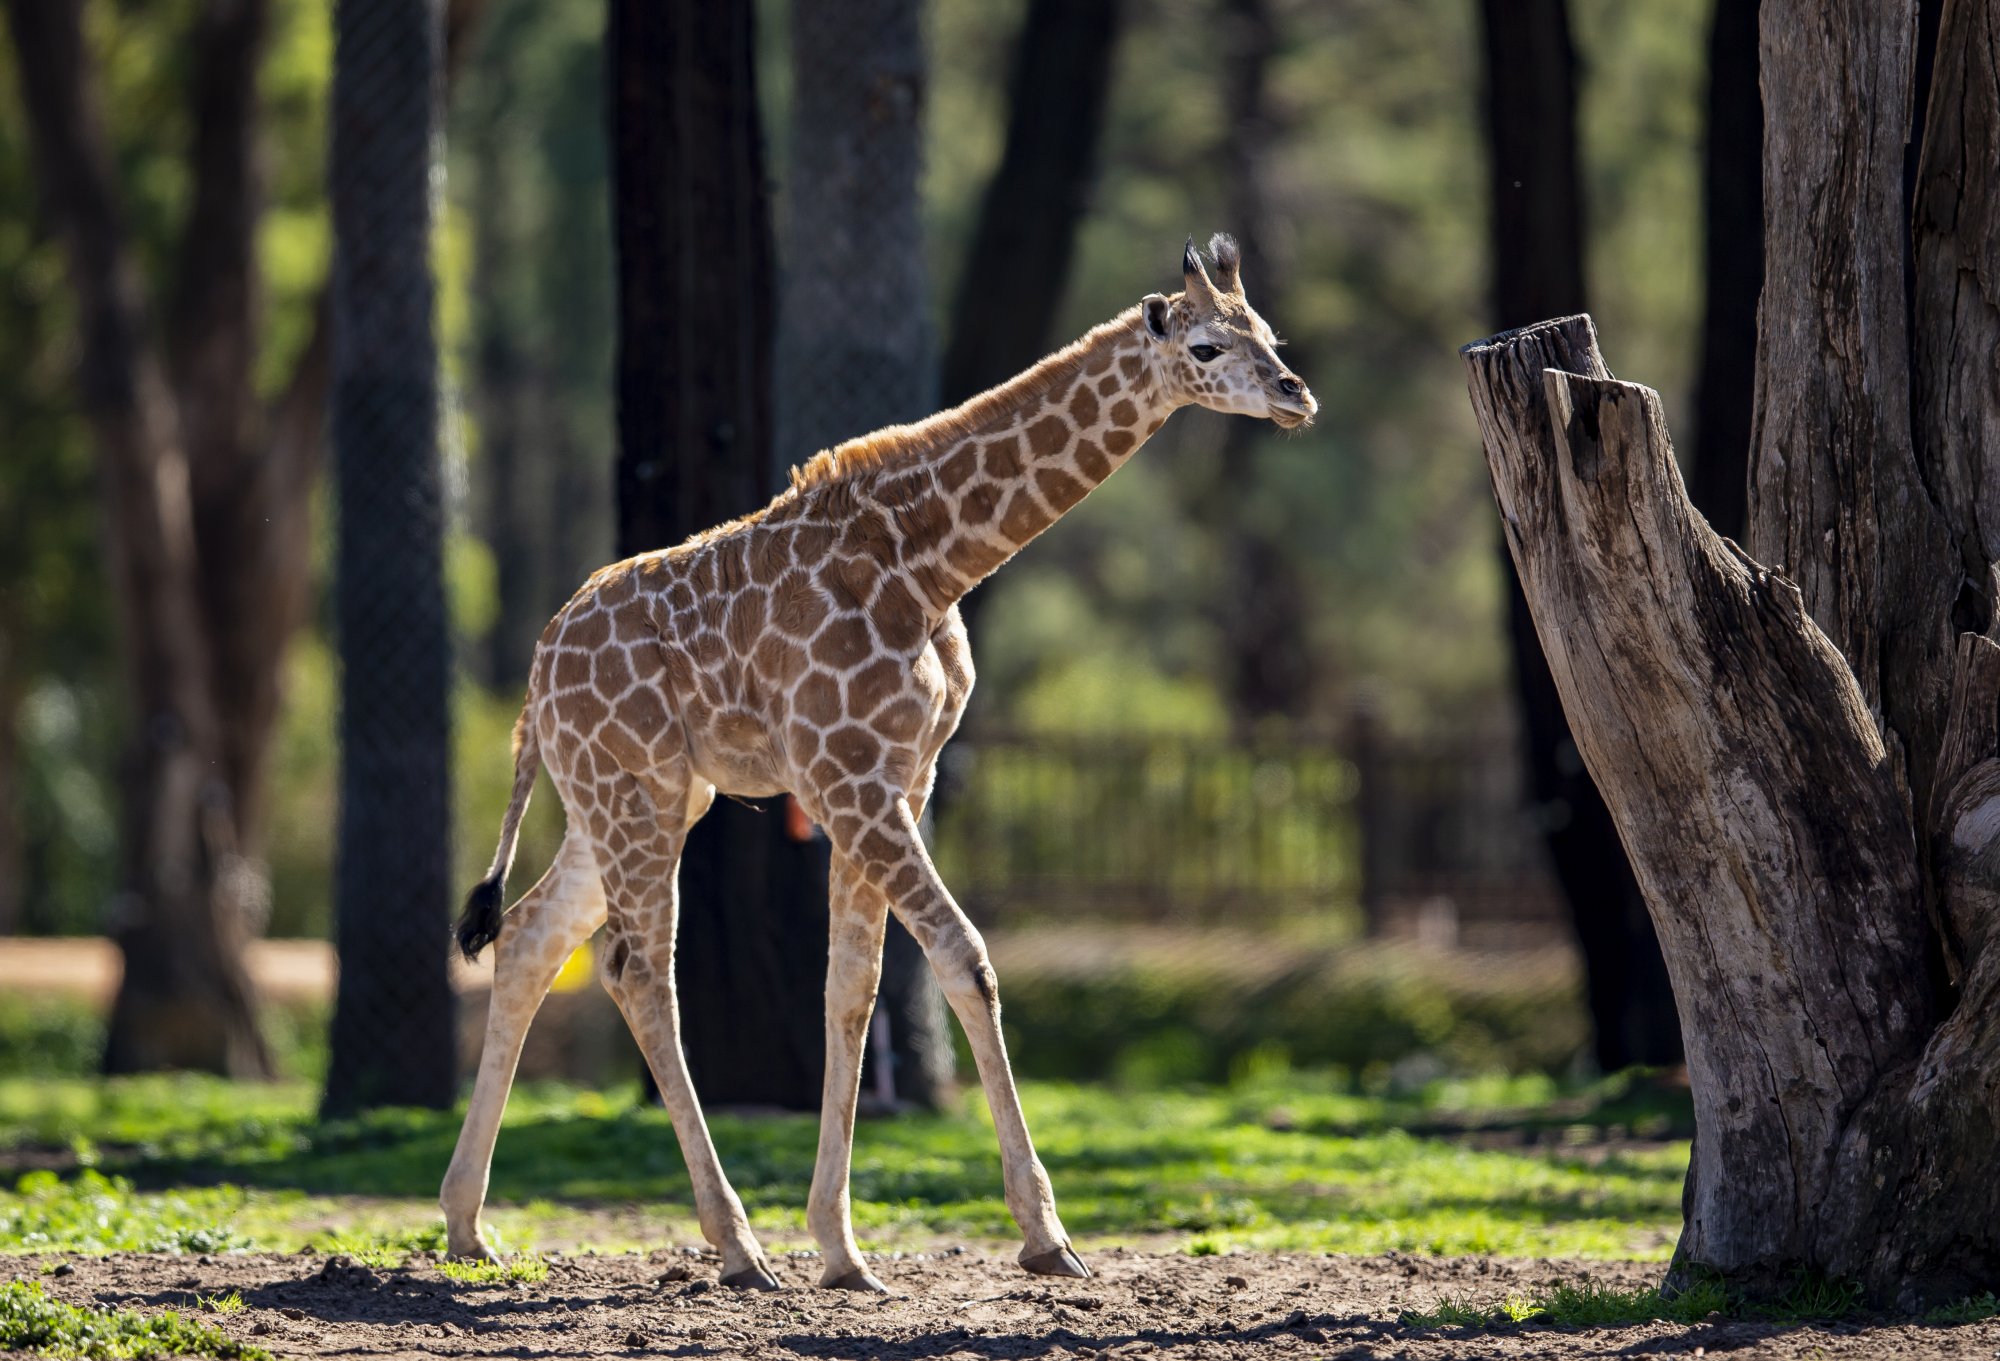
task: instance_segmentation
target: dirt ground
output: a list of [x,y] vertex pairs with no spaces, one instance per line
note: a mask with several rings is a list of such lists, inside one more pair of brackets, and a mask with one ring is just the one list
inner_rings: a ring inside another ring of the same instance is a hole
[[43,1276],[39,1261],[20,1257],[0,1266],[0,1277],[34,1276],[65,1301],[149,1310],[190,1308],[196,1296],[241,1292],[245,1309],[207,1317],[230,1334],[284,1356],[763,1357],[841,1361],[1095,1357],[1196,1358],[1491,1358],[1648,1356],[1978,1358],[2000,1358],[2000,1320],[1952,1328],[1879,1321],[1797,1326],[1732,1322],[1579,1330],[1524,1326],[1493,1330],[1414,1330],[1396,1321],[1403,1307],[1428,1308],[1442,1295],[1489,1303],[1555,1279],[1635,1286],[1656,1281],[1659,1264],[1248,1255],[1196,1257],[1112,1251],[1091,1255],[1094,1280],[1051,1282],[1023,1275],[1007,1257],[954,1248],[882,1259],[876,1269],[892,1292],[886,1299],[814,1290],[819,1264],[803,1253],[772,1263],[787,1288],[772,1294],[740,1293],[716,1286],[716,1261],[690,1249],[613,1257],[553,1257],[547,1279],[535,1284],[457,1285],[426,1265],[385,1272],[315,1255],[233,1254],[201,1259],[148,1255],[70,1259],[71,1271]]

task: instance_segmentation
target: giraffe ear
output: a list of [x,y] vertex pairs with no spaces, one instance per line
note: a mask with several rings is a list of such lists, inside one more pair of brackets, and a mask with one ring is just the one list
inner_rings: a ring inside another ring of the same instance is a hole
[[1163,339],[1168,338],[1170,326],[1171,302],[1167,297],[1156,293],[1147,295],[1142,301],[1142,309],[1148,331],[1156,338]]
[[1212,287],[1199,255],[1190,236],[1185,246],[1182,263],[1186,297],[1199,316],[1213,310],[1213,296]]

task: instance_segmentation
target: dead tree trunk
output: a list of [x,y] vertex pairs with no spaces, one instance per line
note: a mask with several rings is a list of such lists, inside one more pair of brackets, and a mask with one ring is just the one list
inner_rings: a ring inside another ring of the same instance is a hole
[[[1719,538],[1686,502],[1653,393],[1609,380],[1585,317],[1544,324],[1467,348],[1472,391],[1507,535],[1584,758],[1606,794],[1659,930],[1679,999],[1698,1126],[1673,1281],[1713,1268],[1756,1291],[1801,1268],[1858,1281],[1876,1301],[1917,1307],[2000,1284],[2000,1187],[1990,1175],[2000,1122],[2000,637],[1993,613],[2000,521],[1988,494],[2000,455],[2000,398],[1990,365],[2000,343],[2000,188],[1989,171],[2000,151],[2000,70],[1988,38],[2000,16],[1995,0],[1948,0],[1938,26],[1924,140],[1914,178],[1906,180],[1919,26],[1910,4],[1837,8],[1764,0],[1766,249],[1746,553]],[[1905,231],[1905,182],[1914,184],[1913,229]]]
[[2000,341],[2000,189],[1986,170],[2000,151],[2000,74],[1986,40],[2000,14],[1993,0],[1952,0],[1941,13],[1911,235],[1902,224],[1918,24],[1907,4],[1807,14],[1799,0],[1765,0],[1762,31],[1767,246],[1746,553],[1718,538],[1686,501],[1653,393],[1609,380],[1586,318],[1549,323],[1467,348],[1471,385],[1507,535],[1584,758],[1605,791],[1659,930],[1679,997],[1698,1127],[1673,1280],[1713,1268],[1755,1291],[1800,1267],[1858,1281],[1876,1301],[1914,1307],[1993,1288],[2000,1279],[2000,1190],[1989,1173],[2000,1121],[2000,650],[1992,617],[2000,519],[1984,494],[2000,457],[2000,400],[1990,365]]

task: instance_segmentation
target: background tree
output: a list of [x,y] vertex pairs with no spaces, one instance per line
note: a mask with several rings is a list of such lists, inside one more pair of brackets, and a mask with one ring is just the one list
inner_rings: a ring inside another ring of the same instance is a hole
[[1994,290],[2000,181],[1964,168],[1991,165],[2000,142],[2000,73],[1991,60],[1992,0],[1954,0],[1941,16],[1913,204],[1906,203],[1904,153],[1917,77],[1916,10],[1908,4],[1807,12],[1797,0],[1766,0],[1761,17],[1766,243],[1746,553],[1720,540],[1685,501],[1656,394],[1609,378],[1587,319],[1572,318],[1466,351],[1501,516],[1586,761],[1600,779],[1647,894],[1681,1001],[1698,1124],[1673,1281],[1716,1269],[1752,1291],[1780,1290],[1800,1268],[1860,1281],[1874,1299],[1914,1307],[1986,1289],[2000,1272],[2000,1194],[1988,1172],[2000,1122],[2000,868],[2000,651],[1992,623],[2000,531],[1977,493],[2000,446],[2000,397],[1990,379],[2000,317]]
[[267,25],[258,0],[205,5],[195,31],[192,185],[163,332],[157,324],[120,201],[94,61],[83,36],[81,7],[19,2],[7,10],[46,210],[64,244],[81,324],[80,401],[97,450],[132,715],[124,770],[117,903],[110,926],[126,958],[104,1060],[113,1073],[172,1065],[258,1077],[270,1071],[240,953],[261,902],[255,863],[264,750],[276,708],[276,654],[303,604],[303,489],[317,452],[317,402],[324,389],[324,353],[310,344],[289,388],[267,407],[248,385],[255,349],[257,60]]
[[[621,556],[663,547],[762,505],[776,490],[772,432],[773,252],[754,64],[754,6],[747,0],[613,0],[607,37],[617,279],[618,547]],[[825,843],[798,837],[786,815],[720,798],[688,837],[682,860],[677,970],[689,1072],[705,1103],[818,1108],[824,1036],[815,1000],[823,993],[827,940]]]
[[1703,177],[1704,303],[1695,398],[1695,439],[1688,480],[1688,495],[1720,535],[1740,538],[1744,532],[1754,403],[1758,300],[1763,280],[1762,99],[1758,84],[1758,0],[1715,0],[1709,36]]
[[[890,424],[920,420],[938,407],[919,183],[928,86],[919,0],[796,0],[791,9],[791,125],[786,187],[785,272],[778,337],[778,465],[802,462],[813,452]],[[883,967],[864,1089],[894,1101],[938,1109],[951,1090],[954,1060],[944,1003],[922,949],[893,917],[885,929]],[[823,982],[796,995],[802,1005],[823,992]],[[1012,308],[980,307],[986,319]],[[823,915],[822,889],[813,905]]]
[[[1635,1064],[1668,1064],[1681,1057],[1673,996],[1645,904],[1605,802],[1579,756],[1515,569],[1505,564],[1508,621],[1532,805],[1573,922],[1583,960],[1597,1064],[1606,1073]],[[1492,315],[1499,326],[1510,327],[1585,309],[1583,212],[1576,120],[1576,61],[1565,0],[1533,0],[1525,5],[1487,0],[1482,4],[1491,198]]]
[[337,891],[337,942],[341,964],[323,1109],[333,1115],[379,1105],[449,1106],[457,1094],[454,1001],[446,966],[451,899],[449,735],[451,656],[443,590],[438,368],[431,265],[432,177],[442,94],[443,8],[436,0],[341,0],[336,12],[331,189],[334,223],[332,432],[338,477],[336,608],[341,660],[341,788]]

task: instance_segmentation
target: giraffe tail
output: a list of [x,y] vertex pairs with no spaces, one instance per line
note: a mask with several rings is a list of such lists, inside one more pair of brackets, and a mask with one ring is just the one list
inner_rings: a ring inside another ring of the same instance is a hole
[[504,883],[516,850],[521,820],[529,803],[541,762],[537,739],[529,715],[534,705],[528,704],[516,722],[513,738],[514,776],[510,800],[503,818],[499,843],[488,873],[471,891],[456,925],[456,940],[466,960],[473,960],[499,936],[504,907]]

